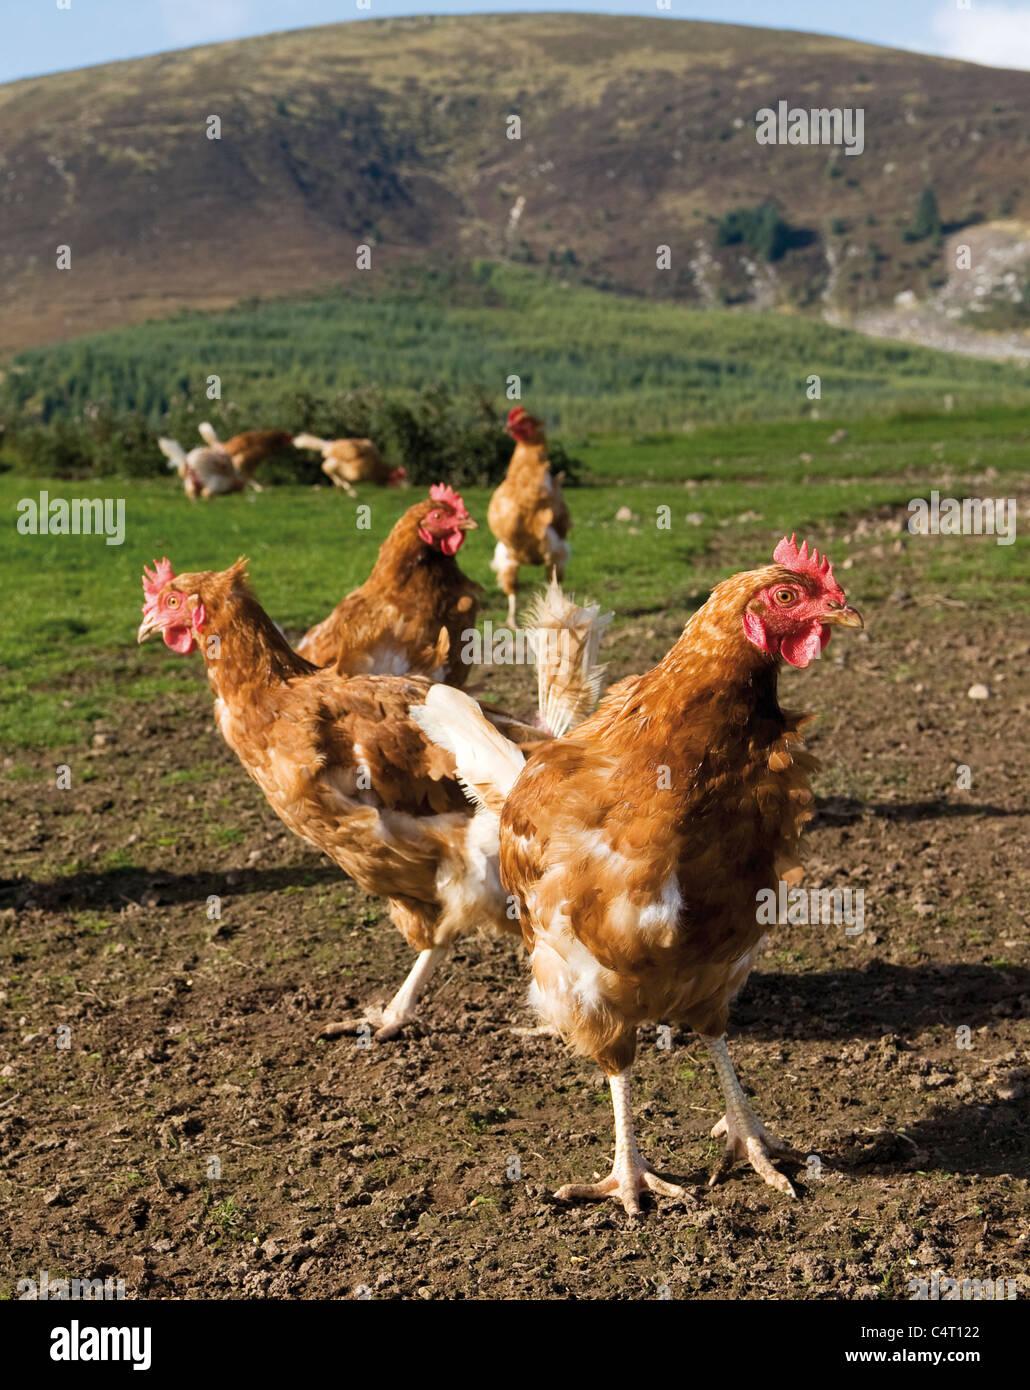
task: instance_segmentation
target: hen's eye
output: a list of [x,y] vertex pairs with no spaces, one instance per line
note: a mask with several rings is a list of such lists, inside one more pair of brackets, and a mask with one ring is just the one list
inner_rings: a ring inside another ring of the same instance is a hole
[[775,595],[776,601],[782,605],[789,605],[795,601],[795,596],[792,590],[786,589],[779,589]]
[[178,597],[174,595],[170,595],[166,601],[166,606],[173,609],[178,607],[179,601]]

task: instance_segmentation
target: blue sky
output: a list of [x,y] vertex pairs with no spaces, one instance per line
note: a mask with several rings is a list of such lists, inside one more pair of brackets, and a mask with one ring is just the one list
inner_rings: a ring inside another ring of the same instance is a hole
[[[656,0],[478,0],[369,0],[370,8],[359,12],[356,0],[0,0],[0,82],[42,73],[283,29],[372,17],[417,14],[548,11],[554,10],[657,15]],[[880,44],[957,57],[988,64],[1030,69],[1030,0],[967,0],[923,0],[740,0],[671,0],[671,18],[698,18],[840,34]]]

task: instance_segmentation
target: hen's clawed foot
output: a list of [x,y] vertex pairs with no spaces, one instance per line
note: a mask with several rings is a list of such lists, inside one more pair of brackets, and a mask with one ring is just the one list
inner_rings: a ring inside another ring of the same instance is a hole
[[407,1028],[422,1026],[414,1015],[402,1016],[394,1013],[388,1008],[368,1007],[360,1017],[326,1025],[318,1036],[322,1038],[335,1038],[348,1035],[370,1036],[377,1042],[395,1041]]
[[535,1026],[511,1027],[507,1031],[512,1035],[522,1037],[551,1037],[560,1040],[560,1033],[553,1025],[543,1024]]
[[723,1155],[709,1182],[710,1187],[727,1174],[738,1160],[746,1160],[766,1183],[791,1197],[798,1196],[789,1179],[774,1167],[772,1159],[784,1158],[801,1161],[802,1155],[770,1134],[752,1113],[737,1118],[728,1111],[710,1132],[713,1138],[725,1137],[726,1143]]
[[635,1216],[641,1213],[639,1198],[644,1191],[648,1190],[662,1196],[674,1197],[683,1196],[684,1189],[657,1176],[637,1155],[635,1161],[615,1166],[609,1176],[593,1184],[566,1184],[553,1194],[556,1200],[598,1199],[613,1197],[619,1201],[628,1215]]

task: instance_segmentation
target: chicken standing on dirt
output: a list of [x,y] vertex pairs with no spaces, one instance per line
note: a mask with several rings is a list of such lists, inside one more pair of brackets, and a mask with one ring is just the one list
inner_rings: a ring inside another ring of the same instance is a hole
[[508,601],[508,624],[515,627],[519,566],[544,566],[548,575],[562,580],[571,551],[565,539],[571,524],[559,481],[551,473],[543,423],[520,406],[509,411],[507,429],[517,441],[505,479],[494,492],[488,507],[488,524],[497,542],[491,566]]
[[363,585],[345,597],[325,620],[308,630],[295,650],[318,667],[332,665],[341,674],[416,674],[457,686],[465,685],[471,665],[463,661],[464,634],[475,627],[482,588],[464,575],[455,559],[468,531],[477,527],[458,493],[439,483],[430,489],[430,498],[409,508],[394,526],[382,546],[370,576]]
[[294,440],[295,447],[315,450],[323,454],[322,470],[336,486],[341,487],[352,497],[357,496],[352,485],[359,482],[371,482],[378,485],[395,487],[404,484],[407,472],[403,467],[387,465],[371,438],[346,438],[327,440],[308,434],[299,434]]
[[[143,573],[144,602],[138,642],[159,631],[170,650],[185,656],[200,648],[214,692],[216,724],[275,812],[292,831],[330,857],[366,891],[389,899],[392,920],[419,955],[408,977],[377,1022],[380,1041],[396,1036],[414,1015],[418,995],[458,934],[485,925],[505,933],[519,931],[498,878],[497,827],[474,817],[456,777],[453,757],[431,743],[410,715],[411,706],[423,703],[432,683],[417,677],[357,676],[347,678],[317,668],[295,653],[252,594],[243,558],[225,571],[175,574],[167,558]],[[591,633],[577,626],[578,610],[568,603],[570,657],[567,666],[585,672],[581,689],[566,681],[565,702],[579,718],[594,682],[586,662],[597,649]],[[482,722],[506,749],[510,738],[531,752],[551,735],[491,711]]]
[[219,450],[230,457],[234,468],[244,484],[258,491],[263,490],[253,477],[259,464],[294,444],[294,438],[289,432],[276,430],[256,430],[243,432],[222,443],[210,423],[204,422],[198,426],[198,430],[209,446]]
[[631,1117],[630,1078],[638,1023],[683,1022],[696,1029],[711,1051],[727,1111],[711,1133],[727,1140],[721,1172],[744,1157],[769,1184],[793,1196],[794,1188],[770,1160],[789,1154],[759,1123],[733,1070],[724,1037],[730,1003],[749,975],[765,928],[757,922],[760,892],[799,877],[798,840],[813,801],[808,775],[816,765],[799,732],[805,717],[781,710],[776,697],[779,662],[805,668],[826,646],[832,625],[863,626],[825,561],[785,538],[776,548],[772,566],[735,575],[717,586],[662,662],[647,674],[622,681],[569,737],[541,749],[525,768],[520,754],[499,757],[495,736],[457,692],[435,686],[417,717],[429,734],[455,754],[459,777],[479,788],[483,815],[500,822],[501,878],[518,905],[524,939],[532,957],[531,1001],[577,1052],[595,1058],[610,1079],[617,1142],[612,1173],[601,1182],[568,1185],[555,1194],[562,1199],[614,1197],[636,1215],[642,1190],[677,1196],[682,1190],[654,1175],[637,1150]]

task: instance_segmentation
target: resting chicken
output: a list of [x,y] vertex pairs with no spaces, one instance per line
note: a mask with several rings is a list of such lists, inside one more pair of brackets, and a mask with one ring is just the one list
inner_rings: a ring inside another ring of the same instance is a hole
[[733,1070],[725,1039],[729,1005],[748,977],[766,927],[758,922],[759,893],[799,876],[798,841],[813,802],[808,776],[816,765],[799,733],[804,717],[781,709],[777,699],[778,666],[807,667],[824,650],[833,626],[862,627],[826,560],[790,539],[777,545],[771,565],[725,579],[691,618],[678,642],[653,671],[622,681],[569,737],[543,747],[529,762],[499,739],[462,693],[437,685],[414,715],[431,736],[455,754],[459,777],[477,792],[481,818],[499,827],[501,876],[513,896],[532,963],[531,1002],[578,1053],[595,1058],[609,1078],[616,1123],[613,1172],[601,1181],[562,1187],[561,1199],[614,1197],[636,1215],[643,1190],[677,1196],[681,1189],[655,1175],[636,1149],[629,1084],[639,1023],[682,1022],[697,1030],[711,1052],[727,1111],[711,1133],[726,1140],[722,1171],[741,1157],[776,1189],[794,1196],[792,1184],[772,1160],[789,1153],[758,1121]]

